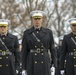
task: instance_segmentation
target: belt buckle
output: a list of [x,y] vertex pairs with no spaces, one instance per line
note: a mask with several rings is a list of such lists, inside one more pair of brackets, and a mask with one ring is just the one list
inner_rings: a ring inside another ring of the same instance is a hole
[[2,51],[2,52],[3,57],[6,53],[5,51]]
[[40,53],[40,48],[37,48],[37,51],[35,52]]

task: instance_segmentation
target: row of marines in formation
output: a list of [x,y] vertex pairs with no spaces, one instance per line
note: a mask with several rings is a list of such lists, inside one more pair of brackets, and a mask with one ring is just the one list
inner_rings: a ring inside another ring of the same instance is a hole
[[[55,75],[64,75],[62,74],[69,75],[76,75],[76,18],[73,18],[69,20],[69,23],[72,30],[73,31],[66,35],[64,35],[63,42],[61,38],[60,41],[60,43],[58,47],[55,47],[54,44],[54,40],[52,31],[49,29],[42,27],[43,21],[45,14],[43,11],[37,10],[36,11],[32,11],[30,14],[31,19],[33,26],[30,28],[24,31],[24,32],[21,45],[20,44],[20,49],[19,46],[18,37],[8,32],[9,30],[9,20],[4,19],[0,19],[0,75],[20,75],[24,74],[31,75],[51,75],[50,70],[50,69],[52,66],[52,64],[55,68]],[[61,43],[62,41],[62,45]],[[49,53],[50,51],[50,55]],[[65,61],[66,59],[66,63]]]

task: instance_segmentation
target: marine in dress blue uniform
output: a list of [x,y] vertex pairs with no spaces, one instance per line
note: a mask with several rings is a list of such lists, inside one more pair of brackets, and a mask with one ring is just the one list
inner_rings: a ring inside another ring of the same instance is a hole
[[[73,18],[69,20],[69,23],[72,30],[72,32],[64,36],[64,38],[63,38],[63,42],[62,42],[62,49],[61,49],[61,54],[60,54],[60,70],[61,70],[61,74],[63,72],[64,69],[66,73],[66,75],[76,75],[76,18]],[[65,59],[66,59],[66,66],[64,62],[65,62]],[[66,58],[65,58],[66,57]],[[65,66],[64,65],[65,65]]]
[[8,32],[8,27],[9,23],[8,25],[8,20],[4,19],[0,19],[0,75],[16,75],[16,69],[19,65],[19,59],[18,50],[19,46],[18,39],[17,37],[13,35]]
[[51,62],[48,54],[48,50],[50,50],[52,57],[51,55],[53,61],[54,56],[53,58],[53,55],[54,54],[53,51],[54,43],[52,31],[50,29],[44,28],[42,26],[43,19],[44,13],[43,11],[37,10],[35,11],[33,11],[29,14],[31,14],[32,21],[33,23],[33,27],[30,27],[32,28],[26,30],[25,32],[24,30],[24,33],[22,41],[22,68],[27,71],[27,75],[48,75],[52,74],[50,72],[50,66]]

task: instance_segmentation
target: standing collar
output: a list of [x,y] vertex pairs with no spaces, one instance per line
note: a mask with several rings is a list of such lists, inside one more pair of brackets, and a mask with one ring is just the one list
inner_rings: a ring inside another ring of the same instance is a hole
[[3,34],[0,34],[2,36],[7,36],[7,33]]
[[[29,29],[29,33],[35,32],[34,31],[34,25],[33,27]],[[47,33],[45,28],[41,27],[41,31],[45,33]]]
[[42,28],[43,27],[37,28],[33,26],[34,30],[40,31]]

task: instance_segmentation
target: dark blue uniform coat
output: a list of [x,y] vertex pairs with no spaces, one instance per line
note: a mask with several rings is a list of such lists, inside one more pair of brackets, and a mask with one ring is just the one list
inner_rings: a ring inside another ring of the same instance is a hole
[[[32,28],[25,31],[23,36],[22,45],[22,62],[23,66],[22,64],[23,68],[23,69],[27,70],[27,74],[30,75],[50,75],[50,63],[51,65],[50,60],[48,53],[48,48],[53,55],[53,48],[54,42],[52,32],[51,30],[45,28],[41,28],[41,29],[36,31],[33,26]],[[43,44],[44,45],[40,44],[40,42],[37,42],[36,38],[34,37],[32,33],[34,32],[39,39],[40,39]],[[34,52],[38,50],[39,50],[41,51],[39,52]],[[43,47],[43,45],[45,47],[45,51]],[[37,36],[38,33],[39,36]],[[31,51],[32,49],[32,53]]]
[[[16,75],[16,72],[15,72],[18,65],[19,65],[19,57],[18,57],[19,56],[18,54],[17,51],[19,47],[18,38],[15,36],[8,33],[6,36],[2,36],[0,35],[0,37],[3,41],[4,42],[8,49],[7,49],[2,45],[2,43],[0,42],[0,75]],[[12,55],[1,55],[1,53],[4,51],[6,52],[9,52],[10,51],[12,53]],[[8,50],[9,49],[9,50]]]
[[[65,69],[66,73],[66,75],[76,75],[76,45],[72,39],[73,38],[76,42],[76,35],[73,35],[73,33],[69,33],[71,34],[65,35],[63,40],[61,52],[60,59],[60,69]],[[66,64],[65,62],[66,59]]]

